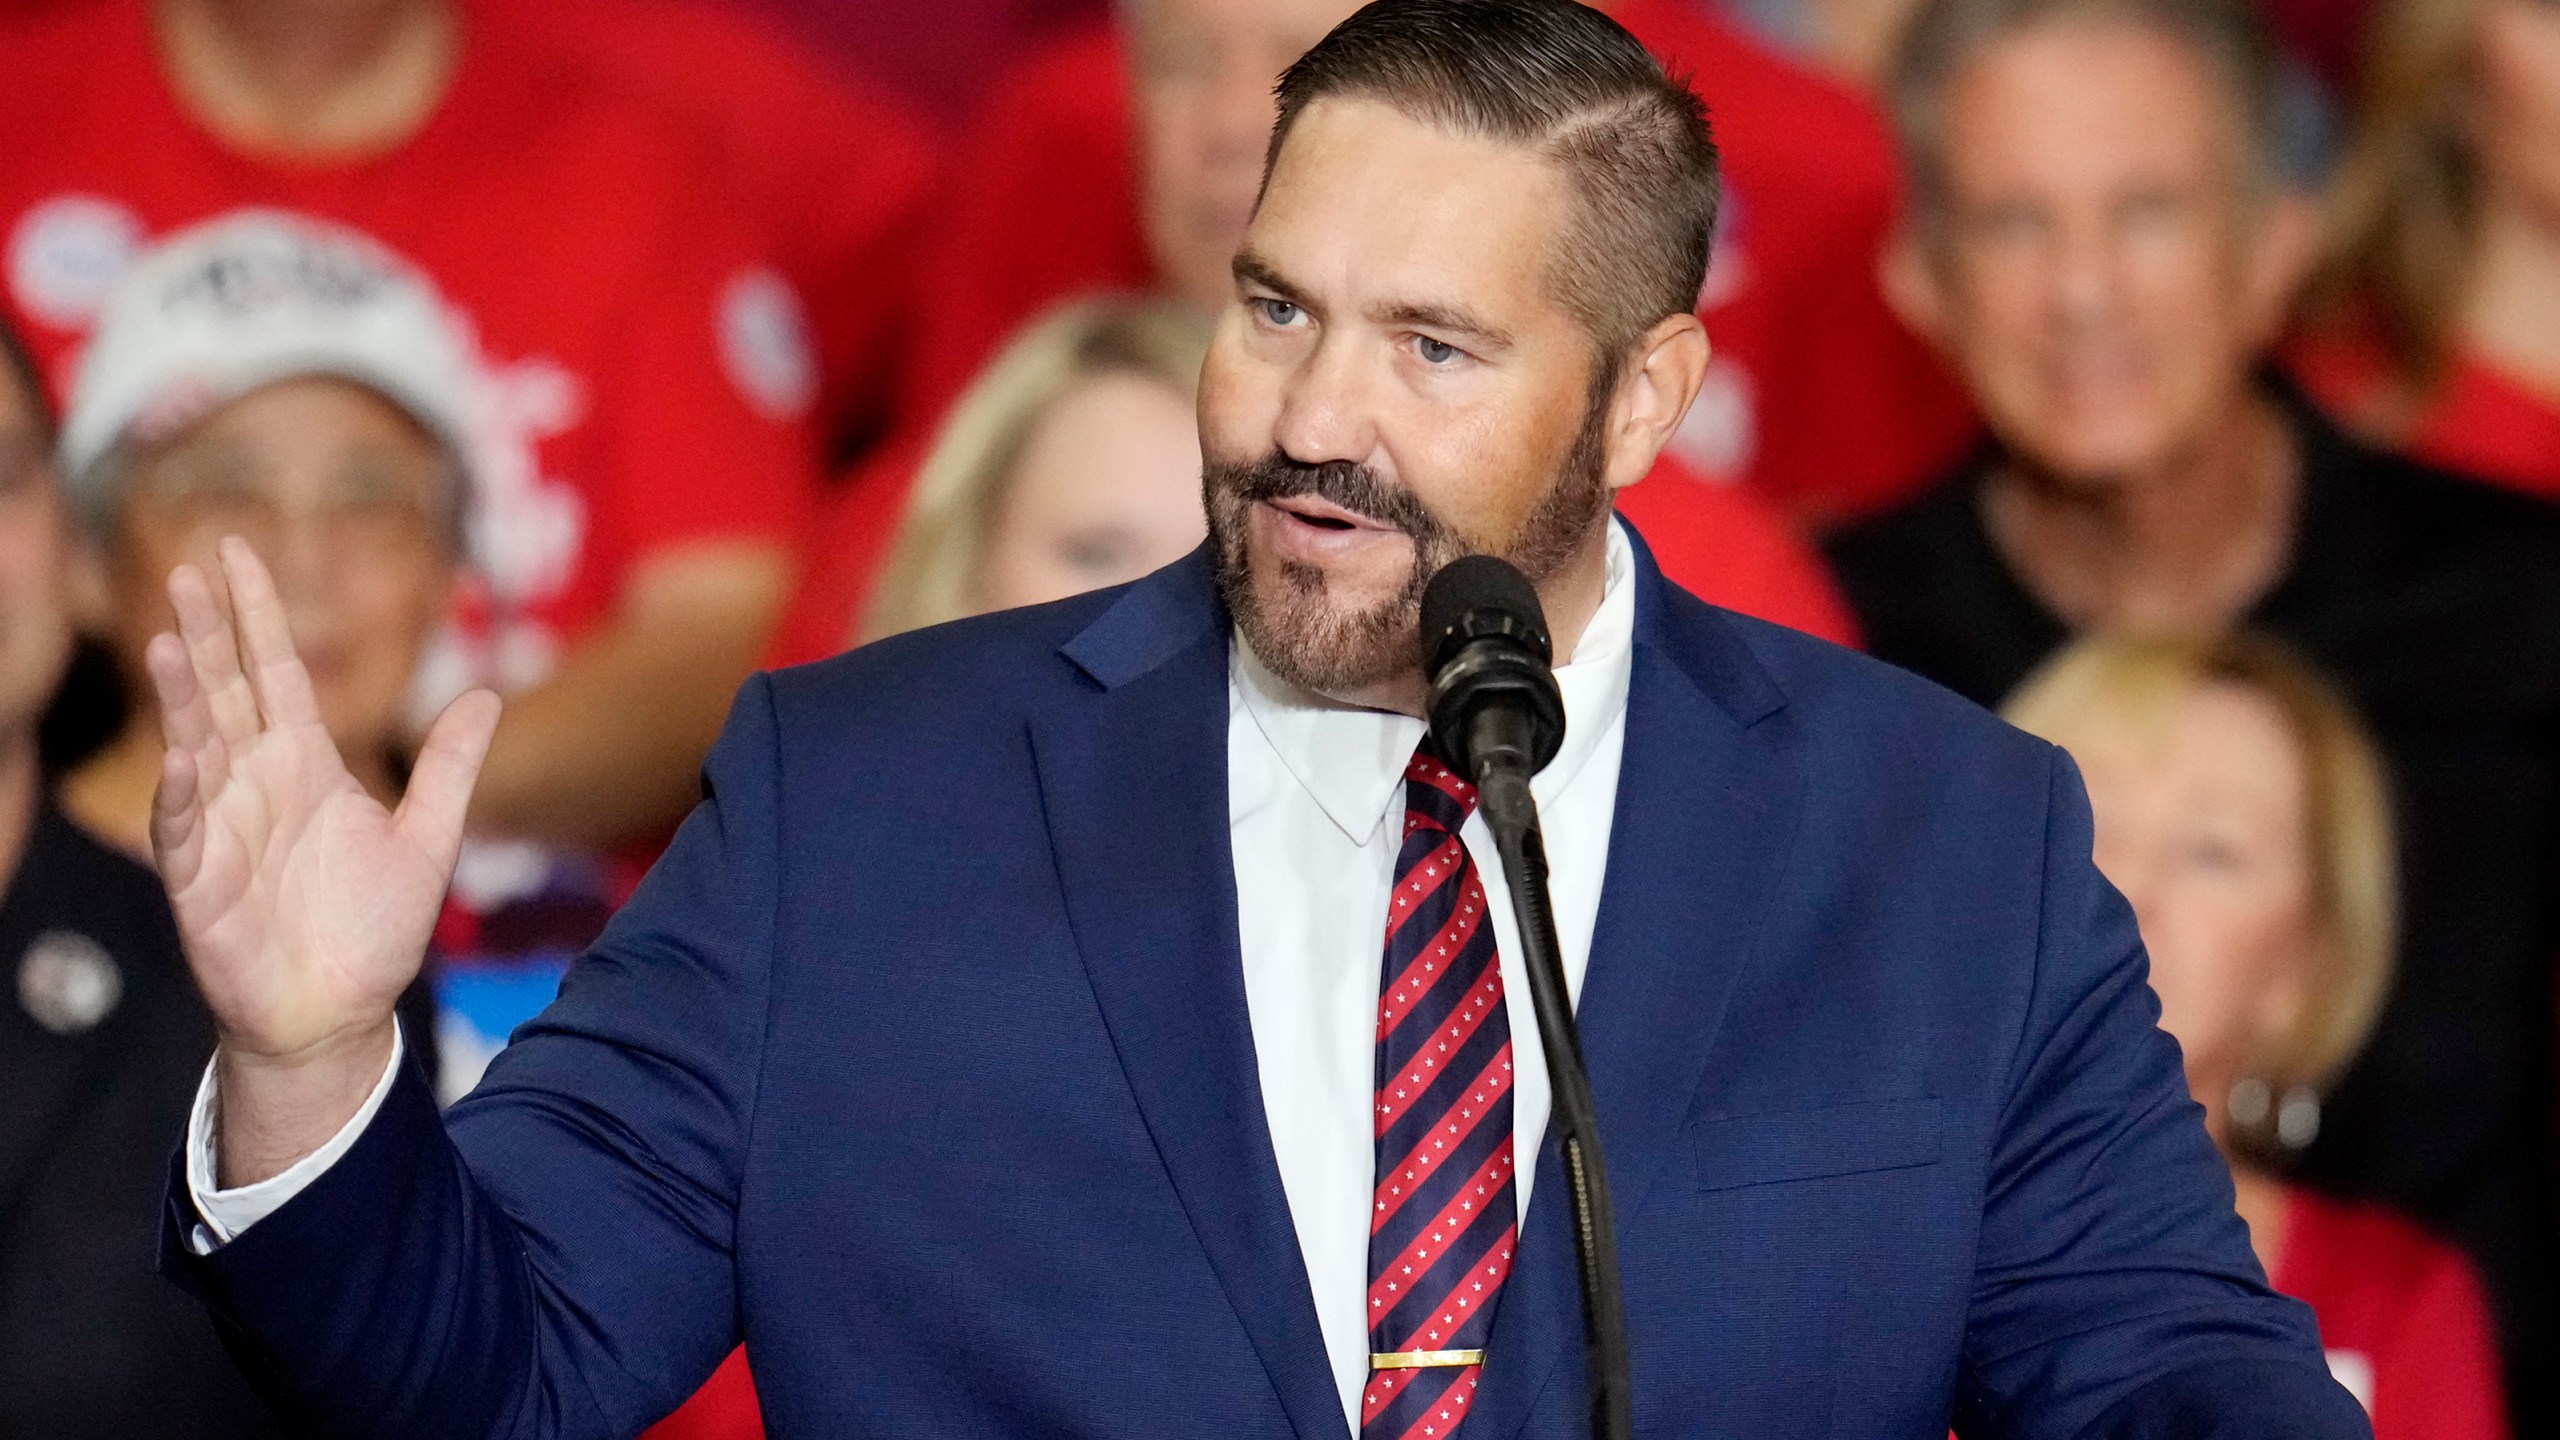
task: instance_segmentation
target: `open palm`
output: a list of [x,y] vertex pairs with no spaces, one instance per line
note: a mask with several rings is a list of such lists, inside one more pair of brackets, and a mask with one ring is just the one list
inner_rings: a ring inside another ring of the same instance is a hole
[[384,807],[354,780],[320,720],[308,675],[294,650],[272,578],[246,544],[233,538],[220,546],[220,577],[182,565],[169,582],[180,629],[154,638],[146,658],[160,701],[168,747],[152,821],[153,846],[190,962],[230,1049],[284,1059],[384,1022],[419,968],[458,855],[471,790],[498,720],[497,697],[479,690],[454,701],[431,730],[397,809]]

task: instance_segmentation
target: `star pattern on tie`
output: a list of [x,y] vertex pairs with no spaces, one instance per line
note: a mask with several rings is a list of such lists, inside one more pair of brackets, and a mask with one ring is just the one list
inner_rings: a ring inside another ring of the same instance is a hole
[[[1511,1040],[1500,971],[1481,878],[1459,835],[1476,805],[1475,789],[1426,748],[1406,768],[1406,818],[1387,920],[1376,1037],[1375,1106],[1376,1169],[1367,1300],[1372,1353],[1483,1349],[1517,1243]],[[1445,1440],[1457,1432],[1478,1390],[1480,1365],[1374,1370],[1363,1392],[1361,1440]]]

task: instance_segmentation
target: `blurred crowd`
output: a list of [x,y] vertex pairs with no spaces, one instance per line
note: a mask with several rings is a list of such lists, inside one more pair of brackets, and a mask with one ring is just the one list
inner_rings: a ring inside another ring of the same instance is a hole
[[[359,784],[393,801],[427,720],[475,684],[509,697],[427,976],[403,1005],[411,1049],[449,1100],[550,996],[696,794],[696,769],[741,678],[896,632],[1135,579],[1203,540],[1193,390],[1211,332],[1236,308],[1229,260],[1255,204],[1278,72],[1355,5],[1329,0],[0,0],[0,979],[0,1434],[49,1437],[271,1434],[200,1312],[150,1274],[153,1198],[213,1043],[147,863],[161,746],[144,670],[173,567],[241,534],[272,566],[328,732]],[[1706,97],[1728,185],[1699,311],[1716,351],[1703,395],[1623,511],[1670,577],[1715,603],[1870,649],[2068,748],[2090,783],[2101,866],[2135,904],[2162,1006],[2270,1276],[2317,1311],[2333,1367],[2389,1439],[2560,1433],[2560,12],[2545,0],[1618,0],[1605,7]],[[660,1437],[759,1434],[744,1351]]]

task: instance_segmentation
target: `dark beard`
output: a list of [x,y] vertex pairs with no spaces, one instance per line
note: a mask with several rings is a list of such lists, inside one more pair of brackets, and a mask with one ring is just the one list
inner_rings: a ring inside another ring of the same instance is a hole
[[[1611,511],[1604,475],[1604,433],[1615,376],[1595,383],[1584,416],[1555,481],[1505,544],[1474,544],[1406,489],[1386,483],[1370,468],[1346,461],[1305,465],[1275,451],[1256,463],[1211,459],[1204,466],[1204,498],[1223,597],[1246,642],[1263,663],[1283,680],[1321,695],[1342,696],[1373,689],[1419,666],[1419,607],[1424,588],[1441,567],[1465,553],[1499,554],[1540,586],[1561,572]],[[1293,561],[1278,565],[1279,595],[1258,594],[1247,548],[1246,516],[1252,503],[1311,495],[1408,535],[1415,564],[1395,597],[1359,613],[1341,614],[1329,605],[1324,572]]]

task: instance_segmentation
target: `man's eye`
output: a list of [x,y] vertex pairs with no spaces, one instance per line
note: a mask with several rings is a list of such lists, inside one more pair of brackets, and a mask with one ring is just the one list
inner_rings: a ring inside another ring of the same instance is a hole
[[1285,328],[1295,323],[1302,313],[1299,307],[1290,302],[1268,298],[1257,298],[1253,302],[1266,322],[1276,327]]
[[1417,336],[1415,340],[1416,353],[1428,364],[1434,366],[1447,365],[1463,353],[1453,346],[1429,336]]

